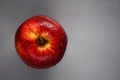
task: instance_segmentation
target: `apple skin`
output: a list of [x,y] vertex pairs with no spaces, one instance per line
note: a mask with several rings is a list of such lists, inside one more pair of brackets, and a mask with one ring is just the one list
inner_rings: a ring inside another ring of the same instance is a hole
[[63,57],[66,49],[67,43],[68,41],[67,36],[65,31],[59,23],[53,19],[47,16],[41,15],[37,15],[39,16],[34,16],[24,22],[17,30],[15,36],[15,47],[18,54],[24,63],[28,65],[28,66],[33,68],[42,69],[49,68],[57,64]]

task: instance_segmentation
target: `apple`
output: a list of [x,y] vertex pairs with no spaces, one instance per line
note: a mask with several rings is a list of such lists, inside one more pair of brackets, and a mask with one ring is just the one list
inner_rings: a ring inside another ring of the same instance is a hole
[[30,67],[40,69],[49,68],[57,64],[63,57],[66,49],[67,43],[67,36],[65,31],[59,23],[53,19],[47,16],[41,15],[37,15],[39,16],[34,16],[27,20],[21,25],[20,26],[17,30],[15,34],[15,47],[18,54],[24,63],[28,65]]

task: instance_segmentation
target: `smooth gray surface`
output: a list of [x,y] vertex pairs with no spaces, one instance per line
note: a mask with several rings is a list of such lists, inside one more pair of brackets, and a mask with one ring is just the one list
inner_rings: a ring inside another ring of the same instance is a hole
[[[0,0],[0,80],[120,80],[120,0]],[[60,63],[53,67],[48,69],[42,70],[38,70],[27,67],[21,60],[17,54],[15,50],[14,43],[14,38],[15,32],[19,25],[27,19],[35,15],[47,15],[57,20],[64,28],[65,29],[68,36],[69,41],[65,56],[64,57]]]

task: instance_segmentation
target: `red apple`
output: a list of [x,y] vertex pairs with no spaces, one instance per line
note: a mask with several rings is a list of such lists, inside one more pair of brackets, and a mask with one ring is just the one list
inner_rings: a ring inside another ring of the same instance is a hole
[[66,49],[67,43],[67,36],[64,30],[60,24],[51,18],[46,16],[33,16],[33,17],[25,21],[17,30],[15,36],[15,44],[16,50],[19,56],[20,56],[24,63],[25,63],[29,66],[33,68],[41,69],[43,68],[47,68],[51,67],[55,65],[61,60],[64,55]]

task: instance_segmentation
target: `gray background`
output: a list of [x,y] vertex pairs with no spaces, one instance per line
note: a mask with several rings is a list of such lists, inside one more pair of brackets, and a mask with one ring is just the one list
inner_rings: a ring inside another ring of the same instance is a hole
[[[0,0],[0,80],[120,80],[120,0]],[[27,19],[35,15],[47,15],[55,19],[63,26],[66,31],[69,40],[66,52],[64,57],[60,63],[53,67],[48,69],[42,70],[33,69],[26,66],[21,60],[17,54],[15,50],[14,43],[14,38],[15,32],[19,25]]]

